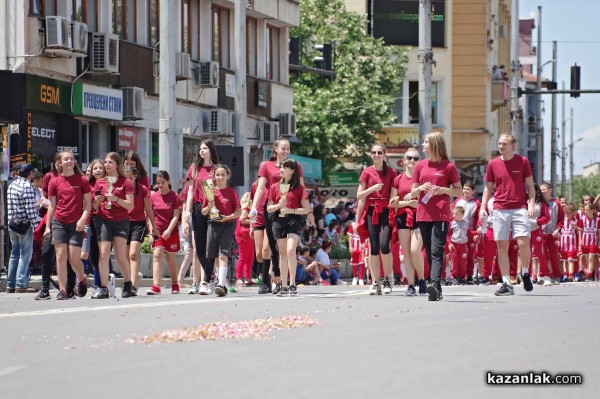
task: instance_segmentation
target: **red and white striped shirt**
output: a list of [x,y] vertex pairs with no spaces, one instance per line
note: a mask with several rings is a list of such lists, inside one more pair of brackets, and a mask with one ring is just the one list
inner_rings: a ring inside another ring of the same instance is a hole
[[569,252],[573,252],[577,251],[577,220],[573,219],[569,220],[565,217],[563,225],[561,229],[560,242],[560,251],[565,253]]
[[597,216],[595,216],[591,219],[584,214],[582,218],[578,223],[578,227],[582,230],[581,239],[581,243],[582,247],[594,247],[598,245],[597,239],[598,233],[598,229],[600,218]]

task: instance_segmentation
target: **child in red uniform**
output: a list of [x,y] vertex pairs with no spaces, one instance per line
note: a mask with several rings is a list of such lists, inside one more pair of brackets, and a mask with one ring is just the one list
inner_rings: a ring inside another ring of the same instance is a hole
[[156,228],[154,235],[152,237],[153,259],[153,286],[146,293],[149,295],[156,295],[161,293],[160,283],[162,276],[163,253],[165,255],[172,284],[171,283],[172,294],[179,294],[180,290],[177,280],[178,275],[177,273],[176,254],[180,249],[180,240],[178,228],[179,217],[182,209],[182,203],[177,193],[171,190],[170,179],[169,174],[165,171],[160,170],[156,175],[156,184],[160,190],[152,194],[151,201],[155,216]]
[[207,266],[205,272],[204,280],[201,284],[200,289],[200,295],[206,295],[211,293],[212,287],[208,284],[212,276],[215,264],[215,260],[218,256],[219,263],[218,274],[218,284],[214,290],[215,294],[220,297],[227,295],[227,289],[226,285],[228,261],[230,254],[237,219],[241,214],[241,205],[236,191],[232,188],[227,186],[227,182],[231,176],[231,171],[227,165],[217,164],[213,171],[213,175],[215,182],[215,187],[214,202],[205,197],[203,207],[201,211],[203,215],[207,216],[213,207],[217,208],[221,217],[220,219],[211,221],[208,225],[206,252]]
[[559,237],[561,228],[564,221],[564,211],[558,200],[552,197],[552,186],[548,183],[542,183],[540,187],[543,197],[547,204],[550,218],[548,223],[542,227],[544,235],[544,250],[546,254],[546,258],[549,263],[548,267],[555,283],[559,283],[562,276],[561,268],[559,262],[559,254],[560,250],[559,245]]
[[[582,254],[582,260],[587,259],[588,266],[586,279],[593,279],[597,271],[597,260],[599,236],[600,232],[599,227],[600,218],[596,214],[594,205],[590,202],[584,206],[582,218],[578,221],[579,235],[579,248]],[[579,273],[583,273],[582,269]]]
[[566,275],[565,282],[573,282],[574,280],[575,264],[577,260],[578,244],[578,232],[575,208],[573,204],[569,203],[564,206],[564,220],[560,234],[560,244],[561,260],[563,264],[563,270]]
[[450,241],[449,248],[452,267],[451,273],[454,279],[457,279],[457,283],[464,286],[467,282],[467,276],[469,272],[467,268],[468,247],[469,235],[472,235],[469,229],[469,222],[464,218],[465,214],[465,209],[461,206],[455,206],[453,210],[453,219],[450,225],[449,234],[450,232]]
[[453,209],[458,206],[464,207],[464,220],[466,220],[468,224],[467,261],[466,270],[467,268],[467,281],[471,281],[475,271],[474,268],[476,258],[481,259],[479,240],[474,234],[478,223],[480,208],[481,204],[478,200],[474,198],[474,193],[475,187],[473,183],[468,181],[463,184],[463,197],[456,199],[452,207]]
[[[300,183],[299,167],[297,161],[288,158],[282,162],[280,167],[281,179],[281,184],[289,184],[289,190],[284,198],[281,196],[279,184],[272,184],[268,193],[267,212],[271,215],[273,222],[272,226],[273,234],[277,242],[280,259],[281,278],[282,286],[277,296],[295,296],[297,292],[295,279],[297,266],[295,252],[299,239],[299,235],[302,225],[302,215],[307,215],[311,209],[305,189]],[[290,279],[288,284],[288,271]]]
[[364,280],[365,264],[363,254],[364,251],[362,242],[359,234],[354,232],[352,223],[349,228],[347,233],[349,237],[348,242],[350,253],[351,258],[350,263],[352,270],[353,276],[352,285],[364,285]]
[[530,218],[531,228],[531,247],[532,255],[530,263],[532,266],[532,274],[535,280],[539,274],[538,281],[547,285],[551,285],[550,275],[548,270],[546,254],[544,252],[544,242],[542,226],[546,224],[549,220],[548,208],[541,192],[540,185],[534,184],[536,194],[535,195],[535,205],[533,218]]
[[254,259],[254,241],[253,237],[250,233],[251,222],[249,217],[249,213],[251,204],[250,193],[248,192],[242,196],[241,201],[242,212],[236,227],[235,233],[235,237],[239,250],[239,256],[236,271],[236,286],[243,287],[243,286],[252,285],[252,267]]

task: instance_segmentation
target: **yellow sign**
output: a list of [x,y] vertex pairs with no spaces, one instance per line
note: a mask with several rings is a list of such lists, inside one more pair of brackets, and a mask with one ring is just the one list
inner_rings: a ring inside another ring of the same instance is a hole
[[40,102],[55,105],[60,105],[60,89],[56,87],[50,85],[42,84],[40,87]]
[[[378,134],[378,140],[385,144],[386,148],[401,147],[414,147],[419,146],[419,127],[383,127],[381,133]],[[439,128],[435,128],[431,130],[441,132],[444,130]]]

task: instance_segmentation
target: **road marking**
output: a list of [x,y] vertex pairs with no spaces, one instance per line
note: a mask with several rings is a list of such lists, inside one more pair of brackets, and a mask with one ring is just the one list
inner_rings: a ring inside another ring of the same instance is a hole
[[18,366],[13,366],[2,368],[0,368],[0,377],[2,377],[16,372],[25,368],[27,367],[24,365],[20,365]]

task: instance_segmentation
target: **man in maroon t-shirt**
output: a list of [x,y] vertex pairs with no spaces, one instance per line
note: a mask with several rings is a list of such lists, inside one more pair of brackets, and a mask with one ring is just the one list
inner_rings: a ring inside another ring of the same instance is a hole
[[486,217],[487,203],[492,193],[494,194],[494,210],[493,231],[498,250],[497,260],[502,274],[503,284],[494,295],[501,296],[514,295],[514,290],[510,283],[510,265],[508,253],[511,232],[519,247],[519,256],[522,267],[524,290],[529,291],[533,290],[528,268],[531,256],[530,241],[530,220],[533,216],[535,204],[535,191],[531,167],[527,159],[515,153],[516,139],[510,133],[502,133],[498,141],[498,148],[501,155],[488,163],[485,174],[486,185],[484,189],[480,214],[480,220]]

